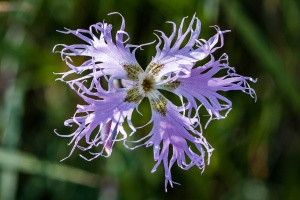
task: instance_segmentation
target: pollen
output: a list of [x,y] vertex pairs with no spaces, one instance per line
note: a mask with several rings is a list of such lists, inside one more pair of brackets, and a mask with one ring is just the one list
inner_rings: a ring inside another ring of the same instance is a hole
[[158,96],[154,98],[150,98],[149,100],[153,110],[159,113],[160,115],[165,116],[167,111],[167,106],[166,108],[167,103],[166,99],[161,95],[158,95]]
[[164,66],[163,64],[155,63],[150,63],[148,67],[146,68],[146,72],[153,75],[155,77],[156,77]]
[[127,78],[128,78],[133,81],[138,81],[138,75],[143,72],[142,68],[139,65],[135,64],[136,65],[130,64],[124,64],[123,67],[126,72],[126,74]]
[[138,88],[136,87],[134,87],[130,89],[127,92],[127,94],[124,100],[124,102],[129,102],[138,103],[136,104],[140,103],[140,102],[143,98],[144,96],[140,94]]
[[175,90],[176,88],[180,86],[181,82],[178,80],[176,80],[172,82],[168,82],[166,83],[161,86],[163,89],[171,90]]

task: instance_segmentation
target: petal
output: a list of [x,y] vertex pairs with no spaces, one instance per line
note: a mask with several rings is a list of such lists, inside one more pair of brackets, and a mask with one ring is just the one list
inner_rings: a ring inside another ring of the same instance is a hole
[[[174,106],[171,102],[167,102],[167,111],[165,115],[160,115],[162,114],[153,110],[152,115],[153,127],[150,134],[138,141],[139,142],[149,137],[151,138],[142,145],[146,145],[146,147],[153,146],[154,158],[156,163],[152,170],[152,173],[156,171],[157,167],[163,162],[165,173],[165,186],[166,190],[168,182],[173,188],[173,183],[177,183],[172,181],[171,171],[172,165],[176,162],[179,167],[187,171],[190,167],[196,166],[204,171],[205,163],[205,150],[208,154],[207,163],[209,163],[209,160],[212,153],[213,149],[206,141],[204,137],[200,133],[196,131],[193,125],[197,120],[196,118],[189,118],[184,116],[180,113],[185,109],[183,108]],[[170,148],[172,148],[172,155],[170,160],[169,157]],[[188,146],[193,144],[194,151]],[[135,147],[131,148],[134,149]]]
[[[226,54],[223,54],[219,60],[215,61],[212,56],[212,60],[203,66],[196,68],[192,69],[191,76],[188,78],[179,78],[180,84],[173,92],[177,94],[184,96],[191,105],[190,109],[198,110],[198,106],[196,102],[196,99],[200,101],[202,105],[206,108],[211,117],[209,121],[214,118],[219,119],[225,117],[220,114],[221,111],[226,110],[230,110],[232,106],[231,101],[223,96],[217,93],[219,91],[224,91],[239,90],[251,95],[251,97],[255,97],[255,92],[249,85],[248,81],[255,82],[252,78],[242,76],[236,73],[234,69],[228,65],[228,58]],[[221,70],[227,70],[227,75],[222,77],[214,77]]]
[[[169,38],[161,31],[156,31],[160,33],[160,36],[156,35],[159,41],[156,47],[157,52],[155,56],[149,65],[146,70],[150,71],[155,65],[157,79],[158,79],[171,73],[179,74],[184,77],[190,75],[190,72],[195,63],[205,58],[216,50],[223,46],[223,34],[229,31],[221,31],[216,25],[217,34],[212,37],[207,41],[203,39],[199,39],[201,28],[201,23],[199,19],[194,15],[186,31],[183,34],[183,26],[185,19],[185,17],[182,21],[177,31],[176,23],[170,22],[173,26],[173,31]],[[186,44],[183,46],[183,42],[187,37],[189,33],[189,38]],[[220,40],[220,46],[216,47],[216,46]],[[196,26],[194,31],[193,26]],[[176,40],[174,39],[177,34]]]
[[[126,72],[124,69],[124,65],[128,65],[139,66],[135,58],[135,50],[131,51],[130,48],[135,47],[136,50],[139,46],[128,44],[124,46],[125,43],[129,40],[129,36],[127,32],[125,32],[125,21],[122,15],[118,13],[110,13],[113,14],[119,14],[122,19],[122,23],[120,29],[116,31],[115,42],[113,41],[113,37],[111,32],[112,28],[112,24],[102,23],[100,22],[91,26],[90,26],[89,30],[77,29],[79,30],[72,30],[66,29],[66,31],[58,31],[65,34],[72,34],[83,40],[87,44],[76,44],[70,45],[60,44],[55,46],[54,49],[60,45],[63,49],[59,51],[62,58],[71,69],[69,72],[64,73],[60,80],[64,80],[65,77],[73,73],[79,74],[87,70],[89,74],[81,78],[81,80],[89,78],[94,76],[96,71],[108,75],[115,77],[122,78],[126,78]],[[71,56],[84,56],[89,59],[79,66],[75,66],[72,62]]]
[[[84,100],[89,104],[85,105],[78,105],[77,110],[73,117],[65,122],[66,127],[67,126],[77,125],[78,127],[75,132],[64,137],[73,137],[69,144],[74,144],[70,154],[67,158],[71,155],[76,148],[78,148],[84,151],[90,149],[94,146],[103,146],[99,153],[90,153],[93,155],[93,159],[100,156],[110,156],[114,142],[117,141],[121,141],[128,137],[122,125],[126,120],[130,127],[133,133],[135,129],[131,122],[132,111],[137,107],[138,104],[126,102],[124,100],[126,96],[126,91],[110,92],[97,90],[97,92],[92,92],[82,84],[78,82],[69,85],[83,100]],[[79,142],[84,138],[87,145],[86,147],[79,146]],[[118,137],[119,133],[121,133],[122,137]],[[104,155],[104,149],[108,154]]]
[[[161,34],[160,36],[156,35],[159,41],[156,47],[157,52],[155,56],[150,63],[158,63],[164,66],[160,71],[160,76],[164,76],[166,74],[170,72],[175,72],[180,71],[185,73],[189,73],[189,68],[191,64],[197,60],[190,56],[190,52],[195,44],[198,37],[200,33],[200,29],[201,25],[200,20],[194,15],[186,31],[183,34],[183,26],[185,19],[185,17],[182,21],[180,26],[178,30],[177,29],[176,24],[172,22],[167,22],[173,24],[173,31],[169,38],[161,31],[156,31]],[[187,44],[182,48],[180,48],[183,42],[189,33],[190,37]],[[192,29],[195,21],[196,23],[196,29],[194,30]],[[177,33],[177,38],[175,42],[173,42],[175,37]],[[162,49],[159,48],[163,43]]]

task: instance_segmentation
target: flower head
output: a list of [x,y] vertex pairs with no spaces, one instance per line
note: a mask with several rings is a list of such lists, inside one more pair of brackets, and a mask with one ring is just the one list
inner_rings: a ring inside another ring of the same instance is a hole
[[[74,144],[70,154],[77,148],[84,151],[89,150],[93,147],[100,147],[100,151],[95,153],[91,152],[92,156],[88,161],[99,156],[110,156],[115,141],[123,141],[125,147],[132,149],[142,146],[153,147],[154,159],[156,163],[152,171],[153,173],[162,162],[165,172],[165,188],[169,182],[172,187],[171,169],[175,161],[180,168],[186,170],[194,166],[203,170],[210,159],[213,149],[203,136],[198,111],[202,105],[210,116],[210,120],[225,118],[232,106],[231,101],[218,93],[220,91],[240,90],[255,97],[255,92],[247,82],[256,82],[249,77],[238,75],[233,68],[229,66],[227,54],[223,54],[220,59],[215,59],[212,53],[223,46],[223,34],[229,31],[222,31],[215,25],[216,34],[208,40],[199,39],[201,25],[200,21],[194,14],[186,30],[182,29],[186,19],[185,17],[178,28],[175,23],[169,22],[174,29],[169,37],[163,31],[156,31],[157,42],[156,47],[156,54],[145,69],[140,66],[135,57],[135,51],[145,45],[151,45],[156,41],[141,45],[127,44],[130,35],[125,31],[125,19],[118,13],[110,13],[120,15],[122,19],[122,25],[113,38],[111,31],[113,26],[103,22],[90,26],[89,30],[73,30],[59,31],[65,34],[72,34],[83,40],[85,44],[76,44],[72,45],[58,44],[63,48],[59,51],[62,58],[71,69],[67,72],[61,73],[59,80],[66,82],[87,104],[78,106],[74,116],[65,122],[66,127],[74,125],[78,127],[72,134],[63,136],[72,137],[70,144]],[[137,110],[138,106],[145,97],[149,100],[151,109],[151,119],[146,125],[152,123],[152,130],[145,136],[135,141],[128,140],[128,136],[138,135],[138,128],[133,125],[132,118],[133,110]],[[180,98],[182,106],[177,106],[160,91],[169,91]],[[85,56],[87,60],[77,67],[72,62],[72,56]],[[129,123],[130,131],[124,131],[123,122]],[[205,58],[209,61],[202,66],[197,63]],[[215,75],[220,71],[224,71],[225,75],[219,78]],[[80,74],[81,76],[75,79],[69,78],[71,74]],[[86,146],[81,146],[79,142],[85,139]],[[135,146],[129,143],[140,143]],[[170,159],[169,152],[173,152]],[[225,115],[220,114],[225,111]]]

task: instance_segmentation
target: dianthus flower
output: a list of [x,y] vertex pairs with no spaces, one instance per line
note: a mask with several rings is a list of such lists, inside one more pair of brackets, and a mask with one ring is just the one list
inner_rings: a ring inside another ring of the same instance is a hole
[[[100,152],[90,152],[93,156],[89,160],[102,156],[110,156],[115,141],[122,141],[127,148],[132,149],[142,146],[153,147],[154,159],[156,163],[152,170],[153,173],[162,162],[165,172],[165,189],[169,183],[173,187],[171,172],[172,165],[176,162],[179,167],[186,170],[194,166],[204,170],[206,163],[209,163],[213,149],[203,136],[198,109],[202,106],[207,110],[211,120],[225,118],[232,105],[231,101],[217,92],[221,91],[240,90],[255,97],[255,91],[249,86],[248,81],[255,82],[252,78],[239,75],[229,66],[227,54],[223,54],[218,60],[211,54],[223,46],[223,34],[229,31],[222,31],[215,25],[216,34],[208,40],[199,39],[201,24],[199,19],[194,14],[185,32],[183,28],[185,17],[178,28],[175,23],[169,22],[172,26],[173,30],[170,36],[161,31],[156,31],[157,42],[156,46],[156,54],[145,69],[138,64],[134,53],[144,45],[150,45],[155,42],[139,45],[126,44],[130,38],[125,29],[125,19],[119,13],[110,13],[120,15],[122,19],[122,23],[120,29],[116,31],[115,37],[112,36],[112,24],[101,22],[90,26],[89,30],[67,30],[59,32],[66,34],[72,34],[83,40],[86,44],[75,44],[71,45],[57,44],[63,48],[59,51],[62,58],[70,68],[68,72],[60,73],[62,77],[58,79],[65,82],[87,103],[83,105],[78,105],[73,117],[65,121],[66,126],[74,125],[78,127],[72,134],[60,136],[73,137],[69,144],[73,144],[70,156],[76,148],[84,151],[89,150],[93,147],[100,147]],[[136,141],[129,141],[128,136],[133,137],[139,128],[132,123],[132,115],[134,110],[138,110],[138,106],[144,98],[148,98],[151,109],[151,119],[145,126],[152,123],[152,128],[150,132]],[[182,102],[181,106],[177,106],[160,91],[164,90],[170,92],[177,96]],[[81,65],[75,66],[72,61],[72,56],[85,56],[85,60]],[[215,77],[219,71],[224,71],[225,76]],[[73,74],[80,74],[80,78],[68,78]],[[124,129],[123,122],[129,125],[130,131]],[[78,144],[81,140],[85,140],[86,145],[84,147]],[[206,64],[198,65],[198,61],[208,60]],[[134,147],[128,144],[137,142],[141,143]]]

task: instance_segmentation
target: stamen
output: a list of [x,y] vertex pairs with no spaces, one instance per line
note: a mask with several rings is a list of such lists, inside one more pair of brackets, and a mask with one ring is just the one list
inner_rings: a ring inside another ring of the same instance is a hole
[[154,81],[152,77],[146,77],[143,81],[141,85],[143,89],[145,92],[145,93],[149,92],[155,88]]
[[144,95],[146,96],[151,92],[154,90],[155,90],[155,81],[152,76],[153,75],[149,75],[149,74],[145,72],[140,74],[139,75],[139,84],[138,82],[139,88],[139,92]]

